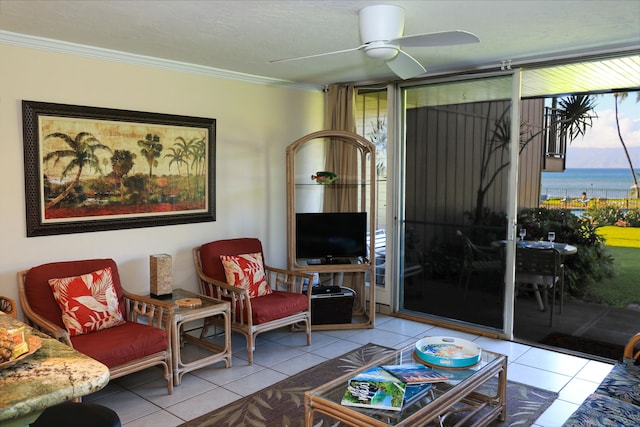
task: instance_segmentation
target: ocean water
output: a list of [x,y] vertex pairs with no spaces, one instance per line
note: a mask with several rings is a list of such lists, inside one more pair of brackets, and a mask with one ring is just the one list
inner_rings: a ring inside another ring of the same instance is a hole
[[572,169],[567,169],[563,172],[543,172],[541,179],[541,195],[549,197],[561,197],[580,198],[583,192],[586,192],[588,198],[624,198],[628,196],[630,188],[634,183],[629,168],[604,169],[586,168],[574,168]]

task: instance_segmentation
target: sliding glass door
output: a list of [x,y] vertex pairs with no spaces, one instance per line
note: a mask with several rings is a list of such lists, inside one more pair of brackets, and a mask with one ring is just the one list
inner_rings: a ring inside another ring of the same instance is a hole
[[401,112],[398,122],[400,148],[396,166],[400,173],[394,204],[394,214],[397,239],[395,249],[399,255],[394,275],[400,283],[397,308],[401,312],[489,329],[510,335],[513,292],[513,232],[515,221],[517,177],[519,105],[518,74],[509,74],[451,82],[433,83],[400,87],[397,96]]

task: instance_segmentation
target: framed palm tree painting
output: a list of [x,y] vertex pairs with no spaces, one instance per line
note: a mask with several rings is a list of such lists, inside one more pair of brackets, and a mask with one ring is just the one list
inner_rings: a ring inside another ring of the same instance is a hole
[[27,237],[36,236],[215,221],[215,119],[28,101],[22,101],[23,120]]

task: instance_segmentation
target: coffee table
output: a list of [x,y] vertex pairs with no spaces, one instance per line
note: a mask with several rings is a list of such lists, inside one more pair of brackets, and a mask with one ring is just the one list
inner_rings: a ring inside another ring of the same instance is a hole
[[410,426],[425,425],[431,422],[438,424],[442,417],[455,413],[465,413],[460,425],[466,425],[472,417],[476,426],[484,426],[496,419],[504,421],[506,414],[506,396],[507,356],[484,350],[482,351],[481,360],[477,365],[466,369],[442,369],[443,372],[449,372],[452,377],[451,381],[435,383],[425,395],[410,403],[406,403],[400,412],[342,406],[340,403],[349,379],[373,366],[392,364],[416,364],[414,357],[415,344],[412,344],[312,390],[305,392],[305,427],[312,427],[315,413],[323,414],[352,426]]
[[[176,305],[170,320],[172,324],[171,331],[172,357],[174,385],[180,385],[182,376],[186,373],[223,360],[227,368],[231,366],[232,355],[230,333],[230,306],[228,302],[209,297],[181,289],[173,289],[171,300],[175,303],[179,300],[188,299],[197,299],[201,301],[201,305],[190,307],[181,307]],[[188,322],[204,319],[212,316],[222,316],[224,320],[224,345],[219,345],[192,335],[184,331],[184,325]],[[183,340],[193,343],[204,349],[208,354],[200,358],[188,362],[184,361],[181,352]]]

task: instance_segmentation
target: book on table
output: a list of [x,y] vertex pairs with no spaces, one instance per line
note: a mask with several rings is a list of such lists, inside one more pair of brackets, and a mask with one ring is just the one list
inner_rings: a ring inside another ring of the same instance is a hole
[[424,396],[434,382],[447,381],[449,376],[437,372],[426,366],[415,364],[407,365],[393,365],[375,366],[350,379],[341,402],[344,406],[352,406],[364,408],[400,411],[404,404],[411,404]]
[[407,384],[419,384],[448,381],[449,377],[443,373],[436,371],[429,367],[421,364],[404,364],[400,365],[383,365],[382,368],[400,380]]
[[424,397],[427,391],[431,389],[431,383],[423,383],[419,384],[407,384],[405,394],[403,405],[410,405],[420,399]]
[[434,399],[434,395],[428,393],[432,388],[432,383],[425,383],[423,384],[419,384],[407,385],[404,398],[403,405],[401,410],[395,410],[377,409],[375,408],[362,406],[357,408],[359,412],[366,414],[373,417],[383,412],[384,419],[400,421],[404,409],[412,405],[428,396],[430,401]]
[[348,380],[347,388],[343,396],[341,403],[346,406],[350,406],[374,409],[380,409],[396,411],[400,411],[403,405],[407,385],[380,367],[376,366],[365,371]]

